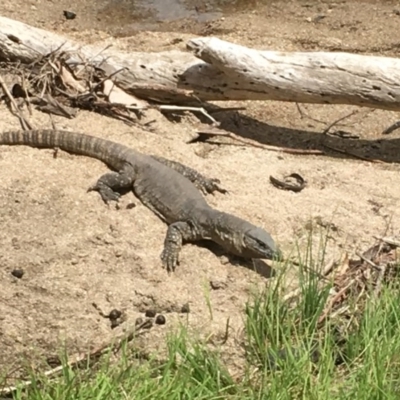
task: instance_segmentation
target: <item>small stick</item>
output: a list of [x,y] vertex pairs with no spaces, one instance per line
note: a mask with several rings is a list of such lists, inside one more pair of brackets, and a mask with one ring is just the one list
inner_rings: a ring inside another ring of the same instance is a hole
[[307,118],[313,121],[318,123],[325,124],[326,122],[312,117],[304,112],[300,107],[300,106],[296,101],[296,106],[301,118]]
[[337,262],[333,259],[331,261],[327,263],[327,264],[324,268],[322,272],[322,276],[327,277],[325,276],[329,275],[332,270],[337,266]]
[[228,317],[226,323],[226,327],[224,337],[221,343],[221,344],[225,344],[227,341],[229,337],[229,330],[230,324],[229,326],[230,321],[230,317]]
[[301,289],[302,288],[298,287],[297,288],[293,290],[283,297],[284,302],[285,301],[287,301],[291,300],[297,296],[301,293]]
[[376,297],[380,294],[382,286],[382,284],[386,270],[387,266],[386,265],[382,265],[380,268],[380,271],[377,279],[376,286],[374,290],[374,296]]
[[365,262],[371,266],[378,271],[381,271],[382,268],[377,265],[369,259],[363,256],[361,253],[357,252],[356,255],[362,259]]
[[151,106],[162,111],[190,111],[194,112],[194,111],[202,113],[203,115],[211,121],[214,126],[218,126],[220,123],[216,120],[202,107],[191,107],[177,106],[165,105],[162,105],[158,106]]
[[8,98],[10,100],[11,104],[14,108],[13,112],[17,115],[24,130],[31,129],[32,129],[32,126],[27,119],[23,116],[16,103],[12,95],[9,91],[4,81],[0,75],[0,84],[4,92]]
[[100,82],[97,83],[91,88],[90,93],[92,93],[107,80],[121,72],[128,69],[127,67],[123,67],[118,70],[113,72],[107,76],[103,78]]
[[396,122],[387,128],[380,134],[385,135],[386,135],[391,133],[399,128],[400,128],[400,121],[398,121]]
[[[219,129],[218,131],[214,130],[198,130],[197,133],[201,135],[222,136],[228,137],[246,145],[273,151],[281,152],[291,154],[297,154],[320,155],[325,153],[320,150],[308,150],[292,149],[284,147],[280,147],[267,145],[262,144],[250,139],[246,139],[239,136],[231,132],[223,131]],[[239,144],[223,143],[230,145],[237,145]],[[217,144],[222,144],[221,142]]]
[[79,76],[82,71],[86,68],[86,66],[90,64],[92,60],[93,60],[99,56],[102,53],[108,49],[112,47],[112,44],[109,44],[103,49],[99,51],[99,52],[88,59],[87,59],[85,63],[84,62],[81,69],[76,71],[76,76]]
[[350,283],[340,290],[329,302],[328,306],[325,310],[324,312],[318,320],[318,324],[320,324],[325,320],[329,313],[332,308],[337,301],[346,291],[351,286],[352,286],[355,281],[354,278]]
[[323,143],[322,146],[324,146],[324,147],[337,152],[343,154],[359,159],[365,161],[374,163],[387,164],[384,161],[375,159],[371,159],[352,153],[351,152],[340,149],[337,148]]
[[326,135],[331,128],[336,125],[343,120],[348,118],[358,113],[360,111],[356,110],[336,120],[326,127],[322,133],[322,135]]
[[[327,277],[333,269],[337,266],[337,262],[333,259],[332,260],[328,262],[322,271],[320,277],[323,279]],[[301,289],[302,288],[298,287],[297,288],[293,290],[284,296],[283,299],[285,301],[291,300],[295,297],[299,295],[301,293]]]
[[21,85],[23,90],[26,95],[26,100],[25,98],[28,108],[29,113],[32,117],[33,112],[32,111],[32,105],[31,105],[29,93],[26,79],[24,71],[22,74],[22,85]]

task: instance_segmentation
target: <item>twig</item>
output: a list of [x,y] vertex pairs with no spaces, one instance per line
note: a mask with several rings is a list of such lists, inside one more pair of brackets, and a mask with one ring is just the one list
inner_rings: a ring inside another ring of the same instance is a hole
[[128,69],[127,67],[123,67],[118,70],[113,72],[102,79],[91,88],[90,93],[92,93],[99,87],[107,80],[121,72]]
[[386,162],[381,160],[374,159],[370,159],[350,152],[345,150],[339,149],[335,147],[322,143],[322,146],[326,148],[337,152],[343,154],[359,159],[365,161],[375,163],[386,164]]
[[164,105],[160,105],[158,106],[154,105],[149,107],[154,108],[161,110],[159,111],[186,111],[199,112],[201,113],[207,118],[211,121],[214,126],[219,126],[220,123],[216,120],[202,107],[188,107],[182,106]]
[[399,128],[400,128],[400,121],[398,121],[396,122],[387,128],[380,134],[385,135],[386,135],[391,133]]
[[[11,106],[12,111],[19,119],[23,129],[25,130],[30,129],[32,129],[32,125],[29,122],[23,115],[16,103],[12,95],[9,91],[4,81],[0,75],[0,84],[3,90],[10,102],[12,106],[12,107]],[[12,108],[13,107],[14,107],[14,111]]]
[[84,62],[81,69],[76,71],[76,76],[79,76],[82,71],[96,58],[102,53],[111,47],[112,47],[112,44],[109,44],[103,49],[98,52],[98,53],[87,59],[85,63]]
[[23,45],[29,49],[34,51],[39,54],[40,57],[29,64],[31,66],[41,62],[45,58],[49,60],[51,56],[58,53],[62,47],[67,43],[65,42],[64,42],[57,47],[57,48],[46,54],[43,54],[36,50],[32,48],[28,45],[26,43],[22,43],[22,45]]
[[376,297],[380,294],[382,286],[382,284],[386,271],[387,266],[386,265],[382,265],[380,268],[380,271],[376,282],[376,286],[374,290],[374,296]]
[[227,341],[229,337],[230,317],[228,317],[226,323],[226,325],[224,337],[221,343],[221,344],[225,344]]
[[355,281],[355,279],[353,279],[343,288],[330,300],[328,305],[321,316],[318,320],[318,324],[321,324],[326,318],[333,307],[334,305],[341,296],[352,286]]
[[336,120],[326,127],[322,133],[322,135],[326,135],[331,128],[336,125],[343,120],[349,118],[359,112],[358,110],[355,110],[350,113]]
[[[320,150],[308,150],[292,149],[284,147],[280,147],[267,145],[262,144],[250,139],[246,139],[239,136],[231,132],[224,131],[220,129],[213,129],[211,130],[199,130],[196,132],[200,135],[221,136],[228,137],[241,143],[245,145],[263,149],[291,154],[316,155],[320,155],[325,153]],[[237,145],[239,144],[227,143],[223,143],[230,145]],[[216,144],[222,144],[221,142]]]
[[293,290],[287,294],[283,297],[283,301],[289,301],[298,296],[301,292],[301,288],[299,287],[297,287],[297,288]]
[[29,91],[27,85],[25,74],[26,73],[22,72],[22,84],[21,86],[25,94],[25,99],[28,109],[30,115],[32,116],[33,112],[32,113],[32,108],[30,100],[30,96]]
[[331,261],[327,263],[322,272],[322,274],[324,277],[328,276],[331,272],[338,264],[333,258]]
[[[208,111],[210,113],[215,113],[233,111],[241,111],[246,110],[246,107],[216,107],[216,106],[212,104],[208,104],[207,107],[209,108]],[[214,108],[215,107],[217,108]]]
[[307,118],[313,121],[319,123],[324,124],[327,122],[312,117],[301,110],[300,105],[296,102],[295,104],[299,113],[302,119],[303,117]]
[[365,262],[371,266],[378,271],[381,271],[381,267],[380,267],[373,262],[369,259],[362,255],[361,253],[357,252],[356,255],[362,259]]
[[[337,262],[333,259],[329,261],[321,272],[320,277],[322,279],[326,278],[337,265]],[[283,298],[284,301],[289,301],[300,294],[301,293],[301,289],[302,288],[298,287],[297,288],[286,294]]]

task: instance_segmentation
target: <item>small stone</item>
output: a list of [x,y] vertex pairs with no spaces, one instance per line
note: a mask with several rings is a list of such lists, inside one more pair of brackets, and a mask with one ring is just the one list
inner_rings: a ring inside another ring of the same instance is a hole
[[76,15],[76,13],[69,11],[65,11],[67,10],[63,11],[63,13],[65,17],[67,20],[71,20],[75,19]]
[[46,358],[46,360],[47,364],[51,367],[54,368],[61,365],[62,363],[59,357],[57,356],[50,356]]
[[182,307],[181,309],[181,313],[190,313],[190,308],[189,303],[185,303]]
[[158,315],[155,321],[156,324],[160,325],[164,325],[166,323],[166,319],[164,315]]
[[117,319],[110,319],[111,322],[110,327],[111,325],[111,329],[115,329],[117,327],[121,324],[121,321]]
[[23,277],[24,273],[25,272],[21,269],[14,269],[11,273],[13,276],[19,279],[21,279]]
[[120,258],[123,254],[124,253],[120,250],[116,250],[115,253],[115,257]]
[[211,288],[214,290],[218,290],[223,288],[226,287],[226,283],[224,281],[218,280],[211,280],[210,283]]
[[120,310],[114,309],[110,311],[109,315],[109,319],[112,320],[116,320],[121,317],[122,313]]
[[156,311],[151,309],[147,310],[146,309],[145,316],[148,318],[154,318],[156,315]]
[[322,14],[320,14],[316,16],[312,19],[312,22],[317,23],[323,19],[327,17],[326,16]]

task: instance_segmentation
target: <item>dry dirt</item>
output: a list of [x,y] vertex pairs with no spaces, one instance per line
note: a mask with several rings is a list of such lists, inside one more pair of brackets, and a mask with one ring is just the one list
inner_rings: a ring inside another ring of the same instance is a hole
[[[268,277],[227,261],[217,250],[186,244],[182,253],[181,264],[174,274],[169,275],[160,267],[160,257],[166,226],[131,194],[123,197],[120,210],[105,206],[96,193],[85,193],[87,189],[107,168],[95,160],[61,153],[55,160],[51,151],[17,147],[0,149],[0,242],[1,246],[0,293],[0,372],[18,376],[21,364],[39,365],[42,359],[56,354],[64,342],[70,353],[88,349],[107,342],[150,308],[166,315],[167,325],[154,327],[141,338],[143,347],[148,352],[162,347],[164,335],[180,321],[202,335],[209,335],[216,342],[225,335],[226,319],[230,318],[232,333],[223,350],[229,367],[234,371],[241,363],[241,351],[233,337],[242,326],[243,308],[252,287],[266,285]],[[310,220],[320,229],[315,234],[317,249],[319,236],[330,223],[328,254],[339,258],[346,250],[351,254],[371,246],[374,235],[399,235],[400,136],[396,133],[382,137],[381,132],[398,119],[397,113],[345,106],[300,105],[309,117],[301,116],[295,104],[273,102],[229,103],[246,106],[248,110],[219,116],[224,126],[241,135],[267,144],[297,148],[319,148],[323,129],[330,123],[354,110],[359,112],[332,130],[342,129],[356,135],[359,139],[331,138],[331,145],[383,163],[369,162],[333,151],[323,156],[293,156],[250,147],[185,143],[194,136],[194,117],[189,115],[175,123],[158,115],[153,134],[92,113],[81,111],[75,120],[54,118],[57,127],[99,135],[131,146],[142,151],[156,153],[185,163],[208,175],[219,178],[231,194],[208,196],[212,205],[245,218],[266,228],[288,254],[299,244],[304,247],[309,236]],[[158,23],[158,30],[142,31],[118,19],[121,13],[105,12],[106,3],[85,1],[2,0],[0,14],[86,42],[111,43],[125,51],[158,51],[184,47],[187,40],[198,35],[211,35],[252,47],[276,50],[339,50],[396,57],[400,44],[398,37],[400,15],[395,2],[330,1],[252,2],[252,6],[211,22],[177,21]],[[279,190],[269,183],[269,175],[279,176],[294,172],[301,173],[309,184],[300,194]],[[106,313],[115,308],[124,310],[128,320],[114,331],[92,306],[95,301]],[[0,107],[0,130],[6,130],[20,127],[3,103]],[[36,127],[51,127],[48,115],[35,112],[32,119]],[[76,20],[66,21],[61,14],[64,8],[78,12]],[[22,268],[25,272],[23,279],[14,278],[10,272]],[[183,314],[179,311],[184,303],[190,304],[190,314]],[[212,305],[212,317],[207,306],[207,295]],[[134,201],[136,208],[126,207]],[[210,289],[210,282],[219,289]]]

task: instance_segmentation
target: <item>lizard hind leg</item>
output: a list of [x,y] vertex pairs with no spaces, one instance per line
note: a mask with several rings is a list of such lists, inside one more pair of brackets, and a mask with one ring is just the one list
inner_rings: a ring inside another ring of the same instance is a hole
[[118,201],[122,193],[126,192],[132,189],[133,183],[133,179],[132,175],[124,171],[120,172],[110,172],[105,174],[101,176],[95,184],[88,188],[88,192],[91,191],[98,191],[103,201],[107,204],[111,201]]
[[203,175],[194,169],[187,166],[178,162],[163,158],[158,156],[152,155],[151,157],[157,161],[163,164],[176,171],[188,179],[204,194],[212,194],[217,191],[224,194],[228,193],[228,191],[221,187],[219,179],[209,178]]

